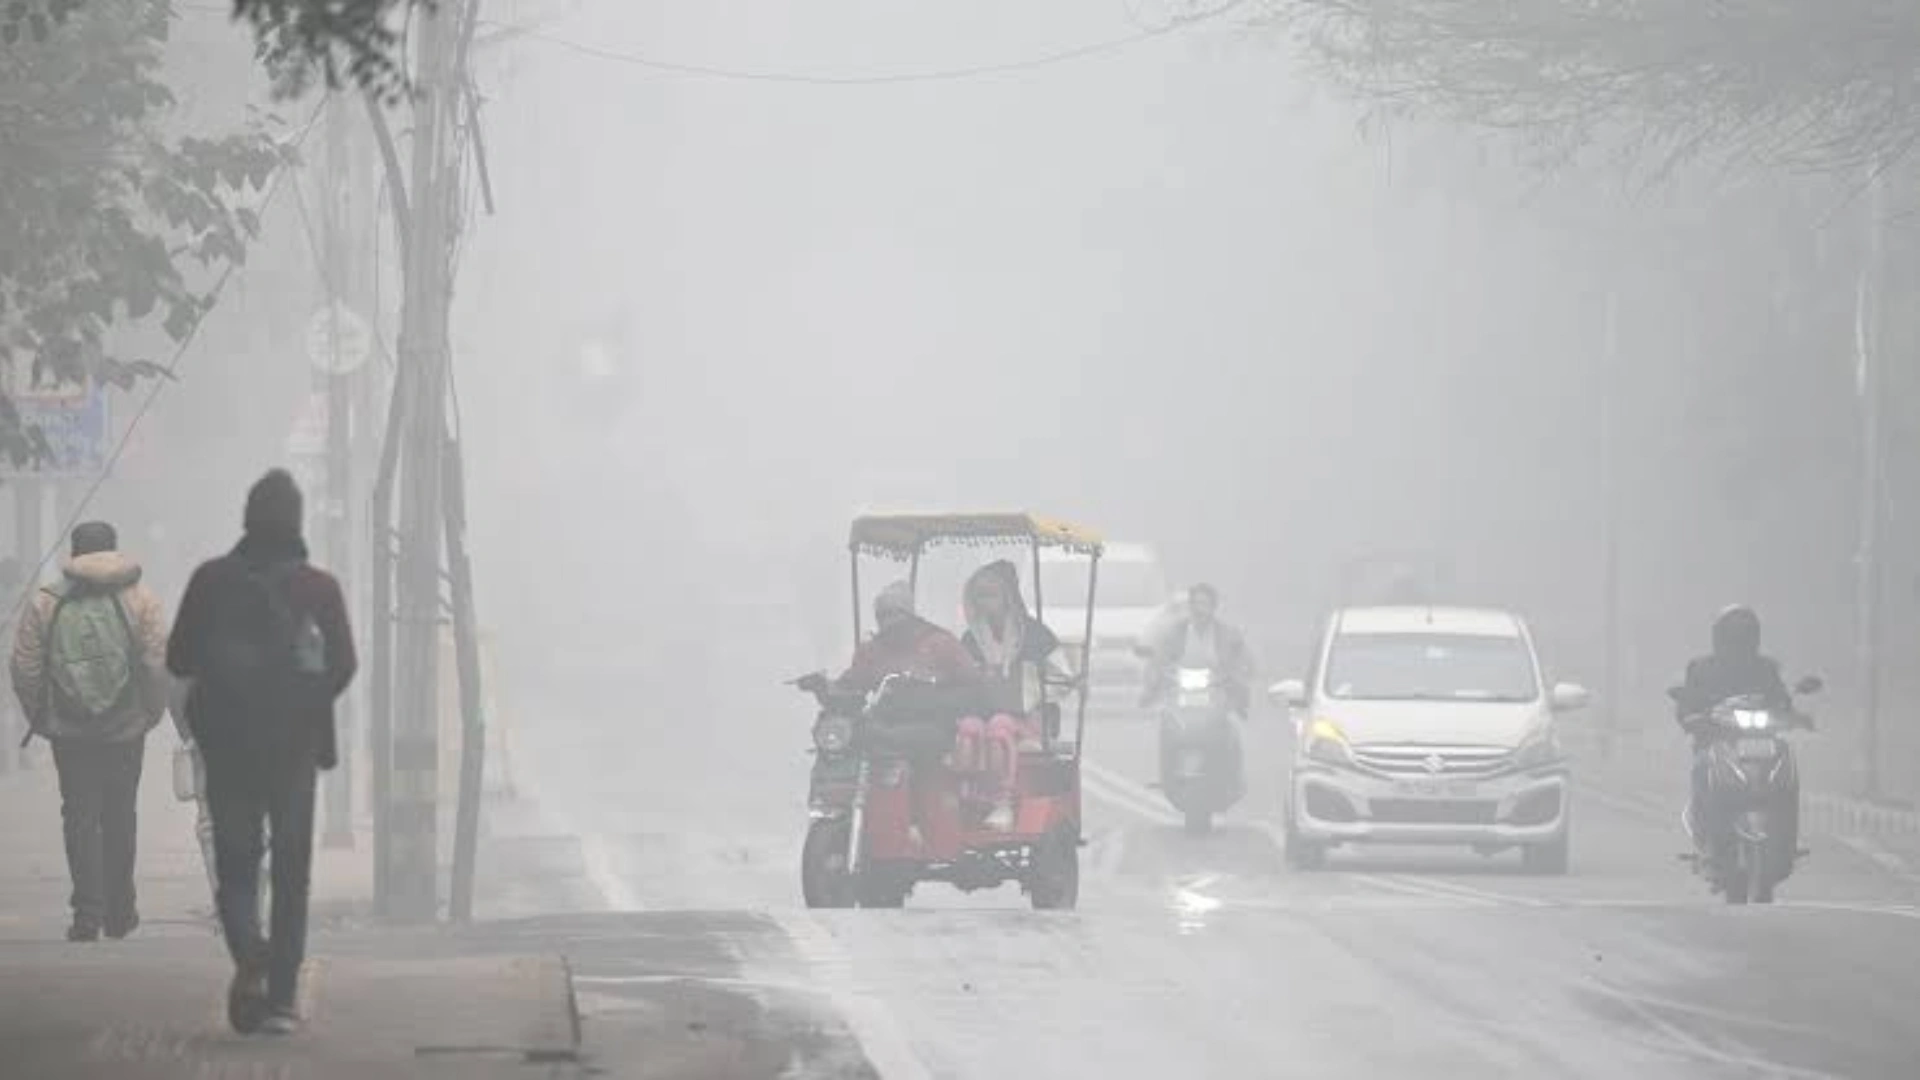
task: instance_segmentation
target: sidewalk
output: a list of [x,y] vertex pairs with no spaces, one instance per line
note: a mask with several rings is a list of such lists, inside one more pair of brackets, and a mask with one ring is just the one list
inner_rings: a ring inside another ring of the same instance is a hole
[[149,739],[141,791],[138,881],[142,926],[129,940],[76,945],[65,942],[68,885],[55,774],[44,744],[35,744],[32,768],[0,776],[0,1075],[41,1079],[129,1077],[199,1080],[215,1077],[327,1078],[552,1076],[579,1057],[579,1029],[565,960],[535,947],[464,950],[440,929],[378,930],[370,922],[371,846],[363,832],[353,850],[317,849],[313,880],[313,931],[300,1003],[308,1024],[292,1039],[242,1038],[229,1030],[223,1004],[231,969],[212,916],[211,896],[194,827],[196,806],[172,798],[171,759],[176,742],[164,729]]
[[[0,946],[13,941],[62,941],[69,918],[68,899],[70,887],[63,845],[56,773],[46,743],[36,740],[30,750],[32,767],[0,775],[0,917]],[[204,937],[216,935],[210,888],[195,830],[196,804],[172,798],[172,755],[178,741],[164,725],[149,737],[140,794],[137,884],[142,925],[136,937],[185,934]],[[316,929],[358,922],[369,909],[372,890],[371,844],[363,830],[352,849],[315,848],[311,918]]]

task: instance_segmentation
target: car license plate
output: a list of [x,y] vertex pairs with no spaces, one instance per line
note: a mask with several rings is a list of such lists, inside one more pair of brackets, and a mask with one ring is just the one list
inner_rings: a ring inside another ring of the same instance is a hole
[[1737,741],[1736,748],[1738,755],[1743,758],[1769,759],[1775,756],[1777,752],[1777,743],[1771,738],[1744,738]]
[[1477,794],[1477,786],[1471,782],[1430,779],[1411,779],[1398,781],[1394,787],[1401,794],[1423,797],[1470,798]]

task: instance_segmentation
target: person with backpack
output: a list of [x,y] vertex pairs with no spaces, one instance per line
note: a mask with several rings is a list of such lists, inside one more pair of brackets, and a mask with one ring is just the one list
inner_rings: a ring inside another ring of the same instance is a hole
[[[188,724],[205,765],[206,793],[212,818],[218,881],[216,904],[235,971],[228,994],[228,1018],[237,1032],[287,1034],[298,1030],[297,983],[305,952],[317,774],[337,763],[333,704],[352,682],[357,663],[343,592],[333,576],[310,565],[302,534],[303,496],[290,474],[276,468],[254,485],[247,498],[242,539],[229,554],[199,566],[189,582],[167,650],[167,664],[173,675],[191,682],[187,697]],[[271,830],[270,932],[262,934],[258,874]]]
[[119,551],[116,530],[103,521],[76,526],[61,580],[40,590],[19,620],[11,661],[11,679],[29,728],[27,740],[38,734],[51,744],[60,789],[65,846],[72,881],[70,942],[125,938],[139,925],[134,882],[138,795],[147,733],[165,716],[171,684],[163,662],[168,633],[161,601],[141,583],[142,567]]

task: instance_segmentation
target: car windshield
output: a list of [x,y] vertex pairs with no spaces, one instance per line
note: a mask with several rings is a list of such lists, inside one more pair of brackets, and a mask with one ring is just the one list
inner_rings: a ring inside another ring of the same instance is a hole
[[[1156,608],[1168,602],[1169,594],[1163,577],[1156,563],[1147,561],[1102,560],[1099,567],[1098,587],[1098,607],[1103,608]],[[1041,572],[1046,607],[1051,610],[1085,609],[1089,572],[1087,559],[1076,559],[1069,561],[1043,561]]]
[[1416,634],[1353,634],[1337,637],[1330,656],[1325,686],[1330,697],[1345,700],[1409,700],[1528,702],[1538,699],[1537,677],[1528,649],[1521,638],[1511,636]]

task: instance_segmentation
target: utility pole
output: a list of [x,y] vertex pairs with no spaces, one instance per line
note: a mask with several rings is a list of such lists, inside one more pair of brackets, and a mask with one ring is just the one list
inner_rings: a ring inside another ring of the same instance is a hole
[[[321,174],[321,259],[327,303],[320,315],[327,326],[325,355],[316,358],[323,370],[316,376],[316,389],[324,394],[327,405],[324,499],[321,506],[326,561],[333,570],[352,581],[355,492],[351,445],[356,421],[355,368],[365,362],[369,341],[347,341],[349,326],[365,310],[358,252],[361,229],[359,172],[346,102],[337,100],[328,106]],[[351,848],[354,844],[353,811],[356,731],[354,699],[350,696],[339,702],[339,764],[327,777],[322,842],[329,848]]]
[[1885,195],[1882,170],[1876,167],[1869,178],[1870,197],[1866,203],[1866,255],[1859,281],[1856,304],[1856,386],[1860,398],[1862,459],[1861,518],[1856,562],[1857,668],[1861,716],[1861,780],[1864,795],[1871,800],[1881,796],[1879,682],[1882,501],[1883,492],[1882,307],[1885,268],[1884,259]]
[[[372,108],[404,251],[404,294],[396,382],[375,497],[377,619],[386,619],[390,552],[393,633],[376,633],[375,647],[392,653],[376,659],[375,744],[378,795],[376,901],[383,914],[404,922],[431,922],[439,916],[440,664],[443,618],[443,528],[448,500],[448,402],[451,356],[448,328],[457,238],[465,202],[464,182],[472,144],[472,112],[466,59],[477,21],[477,0],[448,0],[420,20],[411,117],[410,178],[402,180],[398,150],[378,104]],[[388,531],[397,471],[399,501],[397,534]]]
[[1620,541],[1616,425],[1616,386],[1618,359],[1618,290],[1610,281],[1605,295],[1602,360],[1599,395],[1599,451],[1601,478],[1602,618],[1601,757],[1609,760],[1615,757],[1621,711],[1619,705],[1619,618],[1620,598],[1619,545]]

